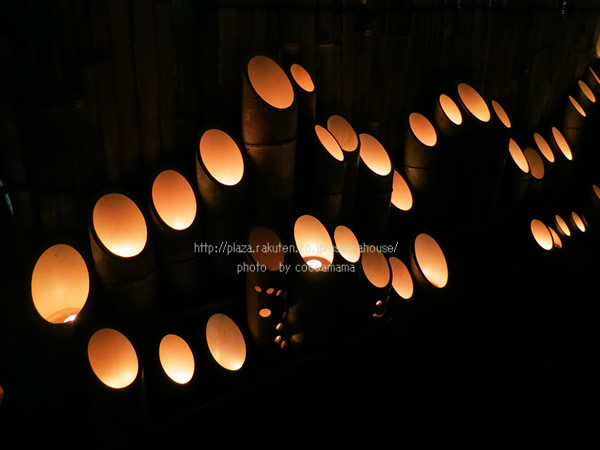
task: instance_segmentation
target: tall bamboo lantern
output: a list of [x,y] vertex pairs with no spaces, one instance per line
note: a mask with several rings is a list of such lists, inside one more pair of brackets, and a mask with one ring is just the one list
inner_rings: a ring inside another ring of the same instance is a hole
[[585,129],[590,120],[587,113],[578,101],[573,96],[569,95],[566,102],[562,130],[564,136],[568,142],[574,157],[577,161],[583,159],[585,152]]
[[559,203],[568,198],[571,191],[572,183],[569,182],[572,178],[575,168],[574,153],[564,134],[556,127],[552,127],[548,136],[548,142],[556,158],[555,179],[556,188],[554,191],[556,199]]
[[540,207],[541,193],[544,185],[545,171],[545,167],[544,160],[538,151],[531,147],[527,147],[523,151],[529,167],[531,176],[528,188],[531,202],[535,207]]
[[299,64],[295,63],[290,65],[289,70],[295,91],[295,96],[297,100],[298,107],[298,118],[297,133],[299,142],[303,136],[309,134],[316,120],[317,91],[312,77],[305,67]]
[[547,140],[538,132],[533,132],[533,138],[535,147],[543,157],[544,167],[544,183],[546,191],[550,194],[551,198],[554,194],[553,190],[555,187],[554,178],[556,170],[556,158]]
[[376,246],[366,245],[361,253],[361,287],[359,300],[361,305],[361,313],[362,317],[380,319],[386,315],[392,279],[390,266],[386,257]]
[[362,275],[361,262],[361,247],[357,238],[351,228],[345,225],[339,225],[335,227],[333,234],[333,242],[335,246],[334,260],[333,264],[340,269],[332,274],[335,279],[335,283],[338,288],[338,292],[335,296],[335,303],[334,307],[337,319],[333,327],[346,331],[351,330],[353,326],[357,325],[357,321],[360,316],[358,298],[360,279]]
[[392,256],[388,258],[392,276],[391,284],[392,288],[388,307],[392,318],[398,317],[407,311],[407,306],[412,304],[414,300],[414,291],[415,289],[413,279],[409,268],[401,259],[396,256]]
[[531,175],[529,165],[526,157],[521,148],[513,138],[510,138],[508,147],[509,157],[507,160],[503,176],[500,204],[502,212],[514,212],[515,207],[521,207],[524,199],[526,195]]
[[411,189],[404,177],[398,171],[394,169],[391,201],[390,224],[388,228],[388,236],[391,241],[401,239],[403,235],[411,230],[414,225],[414,220],[415,214],[413,213],[414,201]]

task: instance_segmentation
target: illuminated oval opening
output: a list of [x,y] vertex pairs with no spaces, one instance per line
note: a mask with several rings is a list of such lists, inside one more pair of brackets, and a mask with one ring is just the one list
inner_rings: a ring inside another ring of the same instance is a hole
[[530,223],[531,232],[535,240],[542,249],[547,250],[551,250],[554,244],[551,233],[548,227],[541,221],[537,219],[533,219]]
[[327,128],[335,138],[343,150],[349,152],[357,150],[359,142],[358,137],[354,129],[346,119],[339,115],[332,115],[327,122]]
[[509,118],[507,114],[503,108],[499,103],[492,99],[491,103],[494,110],[496,114],[505,127],[510,129],[511,127],[511,123]]
[[509,152],[513,160],[521,171],[525,173],[529,173],[530,168],[527,159],[525,155],[521,149],[515,141],[510,137],[509,144]]
[[459,108],[456,104],[450,97],[445,94],[441,94],[439,98],[440,105],[442,110],[448,119],[456,125],[461,125],[463,120],[462,115]]
[[563,234],[567,236],[571,236],[571,232],[570,229],[567,224],[561,216],[557,215],[555,215],[555,221],[558,228]]
[[360,152],[360,157],[367,166],[375,173],[382,176],[386,176],[390,173],[392,168],[390,159],[388,154],[384,147],[377,139],[370,135],[362,132],[359,136],[361,149]]
[[285,256],[280,238],[275,232],[268,228],[264,227],[255,227],[251,232],[249,236],[249,244],[253,259],[260,265],[265,267],[270,271],[278,271],[283,264]]
[[152,187],[152,200],[155,208],[158,214],[165,224],[176,230],[185,230],[193,223],[196,216],[197,208],[197,204],[196,197],[192,188],[184,176],[173,170],[165,170],[158,175],[154,181]]
[[332,134],[328,130],[323,127],[319,125],[315,125],[314,129],[318,138],[320,142],[323,146],[335,159],[339,161],[343,161],[344,157],[342,150],[338,142]]
[[334,231],[334,239],[337,250],[345,260],[351,263],[356,263],[360,257],[360,246],[356,237],[352,231],[347,227],[339,224]]
[[432,147],[437,143],[437,135],[435,130],[433,126],[429,120],[425,116],[421,115],[423,114],[412,112],[409,117],[409,124],[412,131],[416,138],[423,144],[427,146]]
[[259,310],[259,316],[263,318],[268,318],[271,316],[272,312],[269,308],[263,308]]
[[136,379],[138,371],[138,360],[136,352],[132,344],[123,334],[116,330],[108,328],[104,328],[97,331],[93,334],[88,343],[88,359],[92,369],[98,378],[106,385],[115,389],[119,389],[127,387]]
[[67,244],[57,244],[46,249],[38,259],[34,267],[31,279],[31,292],[34,305],[40,316],[50,323],[60,324],[74,320],[86,303],[89,294],[90,282],[88,268],[83,258],[77,250]]
[[395,292],[402,298],[406,300],[410,299],[414,292],[414,287],[412,277],[408,268],[401,260],[395,257],[390,257],[389,261],[392,273],[392,286]]
[[558,248],[562,248],[562,242],[558,234],[552,227],[548,227],[549,230],[551,234],[554,246],[554,247]]
[[324,269],[333,262],[333,258],[334,254],[332,241],[328,232],[324,225],[317,219],[310,215],[303,215],[296,220],[294,227],[294,236],[296,248],[300,255],[308,266],[315,270]]
[[159,346],[159,358],[163,369],[169,378],[179,384],[185,384],[189,382],[194,375],[195,367],[195,363],[194,356],[189,346],[185,340],[178,336],[173,334],[168,334],[163,337]]
[[572,96],[568,96],[569,100],[574,107],[581,116],[586,117],[586,114],[583,108],[579,103],[577,100],[575,100]]
[[283,70],[275,61],[268,57],[259,55],[252,58],[248,64],[248,75],[250,83],[256,92],[265,102],[274,107],[280,109],[288,108],[292,105],[294,98],[294,94],[292,85],[288,77]]
[[241,151],[235,141],[226,133],[217,129],[209,129],[202,136],[199,143],[199,148],[200,156],[208,172],[219,182],[228,186],[233,186],[240,182],[244,173],[244,163]]
[[412,194],[408,185],[404,178],[396,171],[394,171],[393,180],[393,189],[392,193],[391,202],[394,206],[403,211],[408,211],[412,208],[413,204],[413,199]]
[[588,66],[588,69],[592,75],[596,82],[596,83],[600,84],[600,78],[593,69],[593,68]]
[[582,80],[578,80],[578,85],[580,89],[585,96],[590,102],[594,103],[596,102],[596,98],[593,92],[589,86]]
[[306,69],[298,64],[292,64],[290,69],[292,76],[298,85],[305,91],[310,93],[314,91],[314,83],[311,76]]
[[554,155],[547,141],[537,132],[533,134],[533,136],[535,141],[538,148],[542,154],[550,163],[554,163],[555,159]]
[[571,216],[575,225],[581,232],[585,232],[586,228],[584,223],[582,219],[576,212],[571,212]]
[[593,184],[592,187],[594,193],[597,198],[600,199],[600,187],[599,187],[595,184]]
[[416,237],[414,244],[414,254],[418,266],[427,280],[434,286],[438,288],[444,288],[448,281],[448,268],[444,253],[435,239],[428,234],[422,233]]
[[537,179],[542,179],[544,176],[545,170],[543,161],[540,155],[537,151],[532,148],[527,148],[524,150],[524,154],[527,160],[530,170],[532,176]]
[[206,338],[208,347],[211,354],[217,363],[224,368],[231,371],[238,371],[243,365],[246,358],[246,346],[244,338],[239,328],[234,321],[225,314],[218,313],[211,316],[207,322],[206,329]]
[[362,254],[362,269],[364,274],[370,283],[379,288],[382,288],[387,286],[390,280],[390,272],[389,265],[385,256],[374,246],[367,246]]
[[127,196],[117,193],[113,193],[105,195],[97,201],[93,211],[93,225],[99,239],[108,250],[116,255],[123,257],[132,257],[141,253],[147,243],[147,227],[143,214],[135,203]]
[[567,142],[563,135],[556,127],[552,127],[551,131],[552,131],[553,136],[556,143],[562,153],[568,160],[572,160],[573,156],[570,147]]
[[483,122],[489,122],[491,117],[489,109],[485,101],[475,89],[464,83],[458,84],[458,94],[462,102],[469,112],[479,120]]

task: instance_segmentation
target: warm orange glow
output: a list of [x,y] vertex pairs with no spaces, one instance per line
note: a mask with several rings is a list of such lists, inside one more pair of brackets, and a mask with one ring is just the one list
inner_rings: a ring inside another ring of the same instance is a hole
[[288,77],[283,70],[275,61],[268,57],[259,55],[252,58],[248,64],[248,75],[250,83],[258,95],[267,103],[275,108],[284,109],[292,105],[294,98],[294,93],[292,85]]
[[343,150],[348,152],[355,151],[358,147],[359,142],[358,137],[354,129],[346,119],[339,115],[332,115],[327,122],[327,127],[328,129],[338,142],[340,146]]
[[211,316],[208,321],[206,327],[206,339],[209,350],[211,354],[217,363],[224,368],[231,371],[238,371],[243,365],[246,358],[246,346],[244,338],[239,328],[234,321],[225,314],[218,313]]
[[403,211],[408,211],[412,208],[413,204],[413,198],[409,187],[407,183],[403,177],[396,171],[394,171],[393,178],[393,189],[392,193],[391,202],[394,206]]
[[47,321],[53,323],[64,323],[73,320],[87,302],[90,286],[90,280],[87,265],[78,251],[66,244],[56,244],[44,251],[35,264],[31,279],[31,292],[34,305],[39,314]]
[[356,237],[352,231],[347,227],[339,224],[334,231],[334,239],[337,250],[345,260],[351,263],[356,263],[360,257],[360,246]]
[[390,280],[390,271],[388,262],[384,255],[375,247],[372,248],[366,247],[362,254],[362,268],[364,274],[370,283],[379,288],[387,286]]
[[494,100],[492,100],[491,103],[494,110],[496,114],[506,128],[511,128],[511,123],[509,118],[502,106],[497,102]]
[[[300,255],[307,264],[311,260],[320,262],[319,269],[323,264],[328,267],[333,261],[334,252],[332,242],[329,233],[323,224],[317,219],[310,215],[303,215],[296,220],[294,227],[294,237],[296,244],[296,248]],[[314,266],[317,262],[311,262]]]
[[600,78],[593,69],[592,67],[588,67],[588,69],[594,78],[597,83],[600,84]]
[[388,175],[391,171],[392,168],[390,159],[388,154],[384,147],[377,139],[370,135],[365,133],[359,135],[361,149],[360,152],[360,156],[364,163],[374,172],[379,175],[384,176]]
[[582,232],[585,232],[586,230],[585,224],[584,223],[580,216],[575,212],[572,212],[571,214],[573,221],[578,229]]
[[568,160],[572,160],[573,156],[570,147],[567,142],[563,135],[556,127],[552,127],[552,133],[556,143],[563,154]]
[[200,156],[208,172],[219,182],[225,185],[230,186],[236,185],[242,179],[244,172],[244,162],[240,149],[234,140],[226,133],[217,129],[210,129],[205,132],[200,139],[199,148]]
[[409,270],[405,264],[399,259],[395,257],[390,257],[389,260],[392,272],[392,286],[395,292],[402,298],[406,300],[410,299],[414,292],[414,287],[412,278]]
[[158,214],[163,221],[170,227],[176,230],[183,230],[189,227],[193,222],[196,216],[197,208],[196,198],[193,189],[183,175],[173,170],[165,170],[160,173],[153,182],[152,189],[152,200]]
[[110,252],[122,257],[132,257],[141,253],[147,243],[147,229],[144,217],[137,205],[129,198],[124,195],[116,193],[111,193],[104,196],[97,201],[93,211],[93,225],[99,239]]
[[549,226],[548,228],[551,234],[554,246],[554,247],[558,248],[562,248],[562,242],[558,234],[553,228]]
[[533,219],[530,223],[530,228],[533,236],[536,241],[541,248],[545,250],[551,250],[554,244],[551,233],[548,227],[541,221],[537,219]]
[[271,316],[272,312],[269,308],[263,308],[259,310],[259,316],[263,318],[267,318]]
[[542,154],[550,163],[554,163],[555,159],[554,155],[548,143],[540,134],[536,132],[533,135],[535,141],[538,148]]
[[292,76],[296,82],[304,91],[309,92],[313,92],[315,87],[312,78],[308,72],[305,68],[297,64],[292,64],[290,69]]
[[529,165],[526,157],[521,149],[515,141],[510,137],[509,144],[509,152],[512,158],[521,171],[525,173],[529,173]]
[[249,236],[249,245],[252,252],[252,256],[259,265],[265,266],[267,270],[274,271],[279,270],[284,261],[284,256],[283,247],[280,239],[276,233],[270,229],[265,227],[255,227],[251,232]]
[[540,155],[537,151],[532,148],[527,148],[524,150],[524,154],[527,160],[532,176],[537,179],[542,179],[544,176],[545,170],[543,161]]
[[572,96],[568,96],[569,100],[574,107],[581,116],[586,117],[586,114],[583,108],[579,103],[577,100],[575,100]]
[[555,215],[555,221],[557,226],[562,232],[564,234],[567,236],[571,236],[571,232],[566,222],[559,215]]
[[485,101],[475,89],[464,83],[458,84],[458,94],[462,102],[469,111],[478,119],[483,122],[489,122],[491,117],[489,109]]
[[435,130],[432,124],[426,117],[421,114],[412,112],[409,117],[409,124],[412,131],[416,138],[423,144],[427,146],[432,147],[437,143],[437,135]]
[[416,237],[414,245],[415,258],[418,265],[426,279],[434,286],[438,288],[442,288],[446,286],[449,277],[448,272],[448,268],[444,253],[439,245],[434,238],[427,234],[421,233]]
[[596,103],[596,98],[593,92],[589,86],[582,80],[578,80],[578,85],[580,89],[588,100],[592,103]]
[[595,184],[593,184],[592,187],[594,193],[597,198],[600,199],[600,187],[599,187]]
[[159,358],[162,366],[167,376],[177,383],[182,384],[188,383],[194,375],[195,365],[194,355],[185,340],[178,336],[173,334],[168,334],[163,337],[159,346]]
[[136,352],[133,346],[127,338],[117,330],[105,328],[97,331],[93,334],[88,343],[88,359],[93,371],[96,375],[103,383],[112,388],[119,389],[127,387],[134,381],[137,376],[138,370],[138,360]]
[[332,134],[328,130],[323,127],[319,125],[315,125],[314,129],[319,140],[323,146],[335,159],[339,161],[343,161],[344,157],[342,150],[338,142]]
[[442,110],[447,117],[451,121],[456,125],[461,125],[463,120],[462,115],[459,108],[456,104],[450,97],[445,94],[441,94],[439,98],[440,105]]

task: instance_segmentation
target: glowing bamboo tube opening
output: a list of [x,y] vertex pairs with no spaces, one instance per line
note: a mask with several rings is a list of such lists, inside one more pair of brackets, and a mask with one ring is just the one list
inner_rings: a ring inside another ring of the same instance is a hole
[[459,108],[456,104],[450,97],[445,94],[441,94],[439,98],[440,105],[442,110],[448,119],[456,125],[461,125],[463,120],[462,115]]
[[360,257],[360,246],[356,237],[352,231],[347,227],[339,224],[334,231],[334,239],[337,250],[345,260],[351,263],[356,263]]
[[292,64],[290,69],[292,76],[296,82],[304,91],[309,92],[313,92],[315,87],[312,78],[308,72],[305,68],[297,64]]
[[593,68],[588,66],[588,69],[597,83],[600,84],[600,78],[593,69]]
[[542,249],[547,250],[551,250],[554,244],[551,233],[548,227],[541,221],[537,219],[533,219],[530,223],[531,232],[535,240]]
[[379,288],[386,287],[389,283],[391,274],[387,260],[383,254],[376,248],[367,248],[362,254],[362,268],[364,274],[370,283]]
[[524,150],[524,154],[527,160],[532,176],[537,179],[543,179],[545,171],[543,160],[538,152],[532,148],[527,148]]
[[163,369],[169,378],[179,384],[185,384],[189,382],[193,376],[195,368],[195,363],[194,356],[189,346],[185,340],[178,336],[173,334],[168,334],[163,337],[159,345],[159,358]]
[[93,225],[99,239],[110,252],[122,257],[134,257],[143,251],[147,241],[147,227],[143,214],[135,203],[129,198],[124,195],[115,193],[105,195],[97,201],[93,211]]
[[584,223],[580,216],[577,213],[573,211],[571,214],[573,221],[578,229],[582,232],[585,232],[586,230],[585,224]]
[[554,246],[554,247],[558,248],[562,248],[562,242],[558,234],[552,227],[548,227],[549,230],[551,234]]
[[224,368],[231,371],[238,371],[243,365],[246,358],[246,346],[244,338],[239,328],[234,321],[225,314],[218,313],[211,316],[208,321],[206,327],[206,339],[209,350],[211,354],[217,363]]
[[533,135],[535,141],[538,148],[542,154],[550,163],[554,163],[555,159],[554,155],[548,143],[540,134],[536,132]]
[[560,230],[560,231],[567,236],[571,236],[571,232],[567,224],[561,216],[557,215],[555,215],[555,221],[557,226]]
[[416,138],[423,144],[429,147],[433,147],[437,142],[437,135],[435,130],[432,124],[426,117],[419,113],[412,112],[409,117],[409,124],[412,131]]
[[442,288],[446,286],[449,277],[447,264],[444,253],[439,245],[434,238],[427,234],[421,233],[416,238],[414,244],[415,259],[420,269],[427,280],[434,286],[438,288]]
[[344,157],[342,150],[338,142],[332,134],[328,130],[323,127],[319,125],[315,125],[314,129],[317,136],[319,140],[323,146],[335,159],[339,161],[343,161]]
[[367,166],[375,173],[382,176],[388,175],[392,169],[391,161],[387,152],[383,146],[377,139],[370,135],[365,133],[359,135],[361,149],[360,152],[360,157]]
[[580,89],[588,100],[592,103],[596,103],[596,98],[593,92],[589,86],[582,80],[578,80],[578,85]]
[[406,300],[410,299],[414,292],[414,287],[412,277],[408,268],[401,260],[395,257],[390,257],[389,260],[392,272],[392,286],[395,292],[402,298]]
[[244,163],[241,151],[235,141],[226,133],[217,129],[209,129],[202,136],[199,143],[199,148],[200,156],[208,172],[219,182],[225,185],[230,186],[236,185],[242,179],[244,172]]
[[196,197],[192,188],[184,176],[173,170],[165,170],[160,173],[153,182],[152,189],[152,200],[158,214],[163,221],[170,227],[176,230],[184,230],[192,224],[196,216],[197,208],[197,204]]
[[328,129],[338,142],[341,148],[345,151],[349,152],[357,150],[359,142],[358,137],[354,129],[344,117],[337,115],[332,115],[327,122],[327,127]]
[[489,109],[485,101],[475,89],[464,83],[458,84],[458,94],[461,100],[469,112],[479,120],[483,122],[489,122],[491,117]]
[[250,83],[256,92],[265,102],[274,107],[280,109],[285,109],[292,105],[294,98],[294,93],[292,85],[289,79],[281,67],[269,57],[259,55],[252,58],[248,64],[248,75]]
[[525,173],[529,173],[530,169],[526,156],[516,142],[510,137],[509,144],[509,152],[512,158],[520,170]]
[[34,305],[39,314],[47,321],[53,323],[64,323],[74,320],[85,304],[88,298],[90,286],[90,280],[87,266],[84,260],[77,250],[67,244],[57,244],[46,249],[38,259],[34,267],[31,279],[31,292]]
[[560,150],[563,154],[568,160],[572,160],[573,156],[570,147],[567,142],[563,135],[556,127],[552,127],[552,133],[555,140]]
[[108,328],[104,328],[97,331],[93,334],[88,343],[88,359],[92,369],[98,378],[106,385],[115,389],[119,389],[127,387],[134,381],[137,376],[138,370],[138,360],[136,352],[130,341],[122,334],[116,330]]
[[332,263],[334,254],[332,241],[327,230],[319,220],[310,215],[303,215],[296,220],[294,227],[294,236],[297,250],[302,258],[308,266],[316,270],[320,269],[324,269]]
[[507,114],[503,108],[499,103],[492,99],[491,103],[494,110],[496,114],[505,127],[510,129],[511,127],[511,123],[509,118]]
[[284,262],[284,254],[280,239],[276,233],[270,229],[265,227],[255,227],[251,232],[249,236],[249,244],[253,259],[260,265],[265,267],[270,271],[278,271]]
[[408,211],[412,208],[413,204],[413,199],[412,194],[408,185],[404,178],[396,171],[394,171],[393,180],[393,188],[392,193],[391,202],[394,206],[403,211]]
[[576,100],[571,96],[568,97],[568,98],[571,103],[577,111],[581,116],[585,117],[587,116],[583,108],[579,103],[577,100]]
[[592,187],[594,193],[597,198],[600,199],[600,187],[599,187],[595,184],[593,184]]

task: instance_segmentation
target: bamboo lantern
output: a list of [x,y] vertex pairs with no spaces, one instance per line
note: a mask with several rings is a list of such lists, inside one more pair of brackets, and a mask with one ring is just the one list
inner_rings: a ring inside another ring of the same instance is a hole
[[554,178],[556,167],[556,158],[548,142],[540,133],[534,132],[533,137],[535,143],[535,147],[543,157],[545,171],[544,180],[544,184],[548,189],[551,195],[553,195],[553,190],[555,186],[554,182]]
[[376,246],[370,246],[368,245],[363,248],[361,259],[361,267],[362,271],[360,296],[361,308],[362,317],[382,318],[386,315],[392,279],[390,266],[388,260]]
[[342,219],[349,220],[353,217],[355,199],[357,186],[357,180],[360,157],[359,139],[353,127],[345,118],[340,115],[331,115],[327,121],[327,130],[334,136],[342,150],[344,155],[345,167],[345,171],[342,204]]
[[228,373],[240,372],[243,368],[246,362],[247,352],[245,338],[237,324],[228,315],[221,313],[215,313],[208,318],[205,328],[206,345],[208,351],[211,356],[215,366],[219,368],[221,373],[224,369]]
[[393,317],[401,316],[406,311],[406,307],[413,302],[414,289],[414,285],[412,276],[408,267],[402,260],[395,256],[392,256],[388,258],[392,276],[391,286],[392,285],[391,295],[389,301],[389,305],[390,315]]
[[574,158],[574,154],[570,145],[561,131],[556,127],[552,127],[548,140],[551,148],[557,160],[556,163],[555,182],[557,186],[561,186],[563,188],[558,192],[554,192],[558,196],[568,197],[569,192],[570,180],[572,180],[572,176],[575,168],[573,162]]
[[485,101],[475,89],[466,83],[461,83],[457,85],[457,96],[461,109],[464,122],[469,131],[483,126],[490,123],[491,117],[490,109]]
[[534,205],[538,203],[538,196],[542,188],[545,174],[545,166],[544,161],[540,153],[531,147],[527,147],[523,152],[527,161],[530,171],[530,181],[528,185],[529,191],[533,198]]
[[104,195],[95,202],[89,229],[91,246],[95,268],[109,297],[108,299],[116,310],[129,317],[138,313],[147,313],[151,311],[156,298],[157,284],[153,253],[145,217],[137,203],[122,193],[113,192]]
[[334,261],[334,265],[343,269],[332,274],[336,280],[335,283],[339,290],[338,294],[335,297],[335,306],[336,316],[340,318],[334,324],[348,331],[351,325],[356,325],[355,319],[359,318],[360,314],[357,307],[359,302],[356,301],[361,273],[361,247],[353,231],[348,227],[344,225],[339,225],[334,228],[333,241],[335,246]]
[[309,133],[316,119],[316,114],[317,94],[313,79],[308,71],[301,65],[295,63],[290,66],[291,81],[292,79],[298,106],[298,121],[297,130],[298,140]]
[[551,234],[554,248],[560,249],[563,247],[562,240],[561,240],[559,235],[556,230],[552,227],[548,225],[548,228]]
[[255,201],[253,213],[255,222],[274,227],[287,225],[291,214],[294,194],[294,179],[296,154],[297,116],[297,104],[292,84],[287,74],[273,59],[263,55],[257,55],[250,59],[244,72],[242,103],[242,131],[243,139],[250,161],[253,192]]
[[448,138],[454,138],[458,137],[462,129],[463,119],[460,109],[452,98],[445,94],[441,94],[437,100],[434,112],[434,123],[440,134]]
[[290,327],[290,344],[296,347],[301,347],[305,345],[312,345],[322,340],[330,328],[331,317],[334,313],[335,278],[329,269],[334,260],[334,248],[329,233],[323,224],[316,218],[310,215],[302,215],[295,221],[293,232],[295,249],[294,260],[291,269],[290,303],[288,310],[288,319]]
[[437,241],[430,235],[426,233],[418,233],[412,242],[410,254],[410,263],[412,276],[415,283],[427,292],[434,291],[445,288],[449,280],[449,273],[446,258],[443,251]]
[[532,219],[530,223],[530,230],[533,237],[538,246],[542,249],[546,251],[551,251],[554,247],[554,241],[549,227],[544,224],[541,220],[537,219]]
[[588,188],[588,198],[585,206],[584,211],[585,216],[593,226],[598,226],[600,223],[600,187],[596,184],[592,184],[591,188]]
[[520,205],[525,197],[530,179],[530,168],[526,157],[523,151],[513,138],[510,138],[508,147],[509,153],[503,177],[503,183],[501,195],[502,210],[507,211],[511,210],[516,206]]
[[354,219],[358,237],[365,242],[374,242],[384,238],[388,227],[392,191],[393,187],[393,172],[390,158],[384,146],[372,135],[362,132],[359,136],[360,145],[360,158],[357,185],[358,188],[356,206],[354,213]]
[[600,94],[600,78],[592,67],[588,66],[586,73],[585,81],[592,91],[597,94]]
[[584,218],[578,212],[574,211],[573,211],[568,215],[571,227],[571,229],[577,231],[575,232],[584,233],[587,231],[587,227]]
[[560,215],[556,214],[554,218],[555,227],[557,232],[563,239],[571,237],[572,234],[569,226],[567,223]]
[[592,90],[586,82],[582,80],[577,80],[577,92],[576,99],[585,111],[587,115],[593,116],[596,108],[596,96]]
[[574,97],[569,95],[566,103],[564,119],[563,120],[563,127],[566,129],[580,129],[584,128],[586,122],[587,114],[584,109],[581,105]]
[[391,200],[390,225],[388,229],[388,237],[392,240],[397,240],[412,228],[414,220],[413,208],[414,204],[413,196],[410,188],[404,177],[396,170],[394,170],[393,177],[393,186]]
[[227,279],[235,276],[235,269],[240,260],[240,255],[224,253],[221,247],[228,242],[242,242],[246,233],[247,219],[247,205],[248,195],[245,158],[240,146],[229,134],[220,129],[212,128],[203,132],[200,137],[196,154],[196,175],[199,195],[203,209],[203,234],[206,240],[206,249],[200,248],[201,252],[206,252],[217,274]]
[[284,269],[285,255],[281,239],[273,230],[265,227],[258,226],[251,231],[248,239],[249,249],[246,259],[247,266],[245,270],[246,290],[246,316],[250,335],[256,344],[267,351],[282,350],[287,346],[287,325],[285,318],[287,307],[286,303],[287,295],[287,277]]
[[197,275],[200,271],[200,258],[195,249],[199,234],[199,218],[197,197],[191,183],[178,171],[171,169],[161,171],[154,179],[151,186],[150,205],[151,216],[155,231],[155,244],[159,259],[158,264],[167,286],[174,292],[180,295],[189,295],[197,289],[199,277]]

